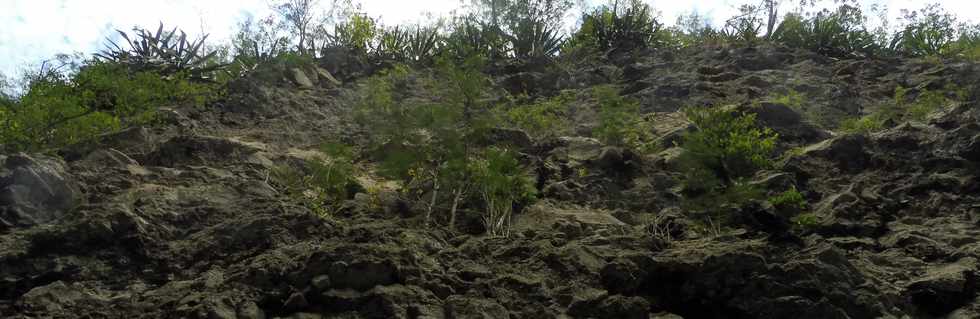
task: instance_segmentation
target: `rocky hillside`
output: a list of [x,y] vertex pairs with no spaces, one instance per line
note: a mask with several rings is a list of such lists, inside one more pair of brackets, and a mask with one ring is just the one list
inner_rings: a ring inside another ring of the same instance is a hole
[[[594,104],[577,101],[573,133],[555,138],[531,138],[517,130],[498,136],[520,146],[521,162],[534,169],[540,199],[514,217],[508,238],[484,235],[480,211],[462,209],[456,231],[424,224],[422,213],[374,171],[374,162],[360,158],[359,192],[344,202],[338,213],[324,219],[293,199],[269,175],[279,165],[303,166],[324,139],[359,142],[367,129],[353,123],[353,97],[363,86],[363,77],[351,76],[340,86],[315,70],[289,70],[290,81],[233,81],[227,99],[210,108],[170,107],[159,125],[132,128],[49,154],[0,154],[0,316],[10,318],[792,318],[980,318],[980,112],[975,89],[980,80],[980,64],[915,60],[840,60],[769,45],[751,48],[720,48],[675,56],[646,53],[570,71],[524,69],[500,73],[493,79],[502,87],[542,94],[559,90],[583,91],[596,84],[615,83],[625,96],[637,99],[657,138],[658,152],[644,154],[602,143],[586,134],[595,125]],[[804,218],[790,215],[767,199],[720,206],[730,221],[718,226],[691,215],[681,185],[678,139],[693,129],[680,110],[690,105],[717,105],[756,115],[757,122],[778,132],[779,164],[748,181],[772,194],[795,188],[805,201]],[[873,113],[893,99],[896,87],[907,88],[912,95],[956,86],[968,92],[932,111],[922,120],[885,122],[879,131],[850,133],[840,126],[843,120]]]

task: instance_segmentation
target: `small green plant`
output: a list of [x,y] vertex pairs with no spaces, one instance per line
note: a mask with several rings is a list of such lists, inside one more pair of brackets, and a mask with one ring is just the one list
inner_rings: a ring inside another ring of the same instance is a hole
[[489,148],[478,158],[473,161],[474,183],[481,196],[485,207],[484,222],[488,235],[495,237],[505,237],[509,236],[510,225],[515,205],[531,203],[536,195],[533,180],[512,153],[505,149]]
[[811,229],[819,225],[820,224],[820,220],[819,216],[813,213],[804,213],[796,216],[791,219],[792,224],[798,229],[802,230]]
[[622,97],[614,86],[598,86],[593,89],[593,94],[599,105],[599,124],[593,131],[593,135],[605,143],[629,148],[642,153],[650,153],[656,150],[653,134],[652,127],[641,115],[639,111],[639,105],[636,101]]
[[771,102],[779,104],[784,105],[791,108],[795,110],[800,110],[803,105],[805,100],[805,96],[793,89],[789,89],[786,93],[782,94],[777,93],[772,95]]
[[908,95],[909,89],[900,86],[896,87],[892,103],[881,107],[873,113],[857,118],[846,119],[841,123],[840,128],[843,132],[860,133],[869,133],[882,130],[887,122],[912,121],[926,121],[929,115],[945,107],[957,100],[966,99],[966,91],[953,86],[949,86],[940,91],[921,90],[915,99],[909,100]]
[[775,207],[780,208],[792,209],[798,211],[802,210],[806,208],[807,203],[804,197],[794,186],[787,190],[771,197],[767,200]]
[[751,5],[743,5],[739,7],[740,13],[726,22],[720,33],[723,38],[725,38],[726,42],[752,46],[757,44],[760,40],[759,33],[763,26],[763,22],[761,18],[757,16],[756,12],[757,8]]
[[861,117],[845,119],[840,125],[840,130],[847,133],[853,133],[864,134],[879,131],[883,129],[885,120],[882,119],[880,115],[876,114],[861,116]]
[[317,215],[326,218],[333,215],[342,208],[343,202],[350,197],[355,171],[352,158],[353,153],[350,147],[342,144],[334,143],[326,143],[320,148],[324,156],[307,160],[305,172],[288,166],[279,166],[272,170],[271,175],[285,190],[287,194],[303,203]]
[[552,25],[545,21],[534,19],[529,17],[519,20],[513,28],[512,35],[506,35],[512,49],[513,54],[516,58],[526,60],[536,60],[555,55],[559,50],[564,42],[564,39],[557,27]]
[[688,108],[683,111],[698,130],[684,135],[682,145],[684,149],[682,163],[687,163],[685,185],[689,189],[698,192],[708,192],[731,185],[740,179],[750,176],[760,169],[769,168],[772,164],[773,152],[778,135],[769,128],[756,127],[755,114],[736,114],[724,108]]
[[506,110],[503,116],[508,122],[523,130],[534,137],[541,138],[555,136],[562,134],[568,128],[568,103],[574,99],[572,92],[566,91],[555,97],[551,98],[537,100],[529,104],[516,106]]

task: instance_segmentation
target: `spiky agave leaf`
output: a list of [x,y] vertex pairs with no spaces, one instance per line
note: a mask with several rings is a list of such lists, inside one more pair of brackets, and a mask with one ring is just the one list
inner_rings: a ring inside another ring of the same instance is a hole
[[[209,61],[214,57],[216,52],[210,52],[202,55],[200,51],[207,38],[206,34],[197,40],[189,41],[186,32],[175,28],[166,32],[161,22],[155,32],[139,28],[134,28],[133,33],[136,37],[130,37],[127,33],[120,30],[116,30],[129,45],[129,49],[124,49],[110,39],[111,46],[96,54],[95,57],[103,60],[126,65],[134,70],[143,71],[151,70],[166,76],[177,73],[186,72],[194,79],[204,79],[206,74],[225,66],[223,65],[208,65]],[[176,36],[180,30],[180,36]]]

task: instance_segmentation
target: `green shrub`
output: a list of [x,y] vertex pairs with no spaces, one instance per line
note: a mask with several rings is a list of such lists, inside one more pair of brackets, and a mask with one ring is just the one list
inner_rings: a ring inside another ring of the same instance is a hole
[[688,108],[683,111],[698,130],[687,134],[683,138],[682,145],[685,151],[682,155],[681,163],[686,163],[685,187],[689,190],[697,192],[709,192],[732,185],[738,180],[750,176],[760,169],[771,167],[773,152],[778,135],[768,128],[760,128],[755,125],[755,114],[736,114],[724,108]]
[[747,45],[756,45],[760,40],[759,33],[763,25],[763,21],[756,13],[757,7],[749,5],[742,5],[739,9],[741,13],[731,19],[727,20],[720,33],[721,37],[728,43]]
[[795,110],[800,110],[803,105],[805,100],[805,96],[793,89],[789,89],[786,93],[782,94],[776,93],[771,96],[771,102],[787,106]]
[[233,57],[233,61],[226,70],[230,78],[236,78],[244,75],[255,69],[259,64],[271,62],[276,57],[288,51],[289,39],[277,25],[273,19],[264,19],[257,21],[250,17],[239,24],[238,30],[231,40],[231,49]]
[[819,216],[813,213],[804,213],[796,216],[791,219],[791,221],[796,228],[800,230],[804,230],[813,228],[819,225],[820,221]]
[[288,166],[280,166],[273,169],[271,175],[279,185],[281,185],[289,196],[305,204],[317,215],[323,217],[328,217],[333,215],[342,208],[343,202],[351,197],[355,171],[352,158],[353,154],[351,147],[337,143],[326,143],[321,147],[321,151],[325,156],[318,157],[306,161],[306,171],[298,170]]
[[463,58],[474,56],[478,56],[483,57],[492,61],[497,60],[501,60],[507,56],[507,41],[502,30],[497,26],[485,24],[475,21],[468,17],[458,17],[450,26],[450,31],[446,40],[446,50],[449,56]]
[[869,133],[882,130],[887,122],[918,121],[926,121],[929,115],[947,106],[957,100],[966,100],[966,91],[951,85],[940,91],[921,90],[915,99],[909,100],[908,95],[909,89],[902,87],[896,87],[892,102],[883,106],[871,114],[856,118],[847,119],[842,122],[840,129],[845,132],[860,133]]
[[905,26],[894,36],[890,46],[893,51],[910,56],[948,56],[956,53],[954,43],[957,37],[956,20],[955,16],[943,10],[939,4],[931,4],[917,11],[904,11]]
[[517,22],[513,27],[510,35],[506,35],[514,57],[525,60],[537,60],[555,55],[559,50],[564,42],[564,39],[557,26],[554,26],[545,21],[533,19],[532,17],[527,17]]
[[827,56],[840,58],[873,55],[878,51],[874,36],[863,26],[866,19],[859,8],[848,5],[843,5],[833,12],[824,11],[809,19],[805,19],[797,14],[789,14],[774,32],[771,38],[775,41],[791,47],[806,49]]
[[806,208],[807,202],[801,193],[794,187],[792,188],[769,198],[768,201],[774,206],[778,208],[787,208],[799,211]]
[[357,13],[350,16],[348,20],[335,25],[333,34],[329,36],[330,45],[344,48],[362,56],[367,56],[372,46],[372,42],[379,33],[375,20],[362,13]]
[[408,32],[405,49],[405,55],[408,62],[412,62],[418,64],[427,65],[433,62],[445,45],[445,39],[439,32],[439,25],[429,26],[422,26],[420,25],[416,27],[414,32]]
[[884,122],[886,121],[876,114],[872,114],[855,118],[844,119],[840,126],[841,131],[849,133],[870,133],[878,131],[884,128]]
[[627,0],[621,6],[617,0],[612,6],[604,5],[583,15],[581,28],[571,37],[570,46],[575,46],[591,48],[602,54],[625,52],[649,47],[658,42],[660,33],[663,29],[663,24],[657,20],[650,6],[638,0]]
[[642,153],[649,153],[655,151],[655,146],[652,127],[642,116],[639,111],[639,104],[635,101],[620,96],[618,90],[612,86],[598,86],[593,89],[593,94],[599,105],[599,124],[593,131],[594,136],[607,144],[630,148]]
[[555,97],[546,99],[540,99],[528,104],[515,106],[506,111],[503,116],[507,122],[523,130],[533,137],[542,138],[560,135],[567,130],[569,123],[567,119],[569,110],[568,103],[573,100],[572,92],[566,91]]
[[203,105],[221,93],[211,85],[191,82],[188,78],[179,73],[166,79],[154,72],[134,72],[124,65],[108,63],[94,62],[81,68],[78,73],[71,76],[53,73],[37,79],[30,83],[25,94],[5,111],[7,129],[0,131],[0,144],[11,150],[24,150],[35,151],[56,148],[88,140],[102,134],[114,131],[124,127],[151,123],[158,107],[179,104]]
[[514,207],[519,204],[531,203],[535,199],[536,190],[531,176],[520,164],[514,155],[506,149],[488,148],[480,156],[472,161],[474,185],[482,198],[485,209],[484,222],[487,232],[490,236],[509,237],[509,229]]

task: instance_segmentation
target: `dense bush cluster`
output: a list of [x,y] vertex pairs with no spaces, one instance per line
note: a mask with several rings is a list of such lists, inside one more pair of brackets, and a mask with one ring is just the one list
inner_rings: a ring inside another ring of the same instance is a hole
[[126,65],[106,62],[91,62],[70,76],[57,72],[42,71],[29,85],[26,93],[15,100],[8,100],[0,109],[0,121],[6,123],[0,131],[0,144],[5,151],[41,151],[90,140],[99,135],[130,126],[151,123],[159,107],[184,104],[203,105],[220,93],[212,85],[191,81],[191,77],[182,73],[171,74],[167,79],[152,71],[134,71]]

